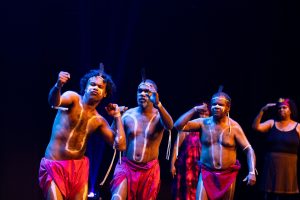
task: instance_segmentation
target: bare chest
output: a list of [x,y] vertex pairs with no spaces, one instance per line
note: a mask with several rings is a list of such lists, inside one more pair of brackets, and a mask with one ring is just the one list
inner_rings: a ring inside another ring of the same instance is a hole
[[143,116],[136,116],[129,118],[126,122],[125,130],[128,137],[133,138],[140,138],[138,137],[145,138],[151,138],[155,137],[156,133],[159,132],[159,129],[157,125],[159,120],[157,115],[154,115],[149,117]]
[[86,111],[84,110],[79,110],[79,111],[71,113],[70,114],[68,117],[69,119],[69,129],[82,134],[87,134],[94,131],[99,125],[99,116],[95,115],[95,113]]
[[204,143],[202,144],[207,146],[216,145],[221,145],[225,147],[234,147],[235,145],[234,135],[234,131],[231,127],[227,126],[223,127],[219,126],[207,126],[203,129],[203,133],[201,135],[201,142]]

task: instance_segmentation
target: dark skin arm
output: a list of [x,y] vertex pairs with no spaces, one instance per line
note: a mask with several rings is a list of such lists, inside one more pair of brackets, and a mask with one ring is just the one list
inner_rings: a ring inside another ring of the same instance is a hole
[[151,89],[150,96],[150,101],[152,102],[154,107],[159,111],[161,118],[162,123],[166,129],[171,130],[173,127],[173,120],[169,113],[167,111],[164,107],[159,100],[159,96],[157,92],[153,89]]
[[247,185],[251,185],[251,186],[255,184],[256,182],[256,168],[255,170],[256,163],[256,159],[254,151],[251,146],[250,146],[243,151],[246,153],[247,157],[247,161],[249,172],[247,176],[243,181],[247,181]]
[[[61,99],[61,89],[66,82],[70,79],[70,74],[67,72],[65,72],[61,71],[58,76],[58,78],[56,83],[51,89],[48,96],[48,101],[51,106],[59,106],[63,104],[68,105],[69,105],[72,103],[72,99],[68,99],[68,98]],[[63,103],[62,101],[63,99]]]
[[[126,149],[126,140],[125,133],[121,118],[121,110],[117,104],[113,104],[111,103],[106,107],[105,108],[106,110],[109,115],[114,117],[114,120],[111,127],[108,126],[110,130],[112,128],[114,131],[114,138],[113,147],[121,151],[127,150]],[[124,107],[121,108],[124,109]]]
[[245,135],[245,134],[242,129],[238,124],[235,124],[235,126],[237,130],[235,133],[235,138],[238,144],[242,147],[244,152],[245,152],[247,157],[247,161],[249,173],[245,179],[242,181],[247,181],[247,185],[254,185],[256,182],[256,176],[255,172],[256,166],[256,157],[254,151]]
[[[172,154],[171,163],[171,167],[170,171],[173,178],[175,177],[176,173],[175,160],[176,162],[177,156],[176,158],[177,148],[177,138],[174,143],[173,151]],[[179,137],[178,140],[178,150],[179,150],[185,138],[186,134],[183,132],[179,133],[178,133],[177,137]]]
[[275,106],[277,104],[273,103],[269,103],[267,104],[263,107],[261,109],[258,114],[255,118],[252,124],[252,128],[257,131],[262,132],[266,132],[270,130],[273,124],[273,120],[269,120],[265,122],[261,123],[261,120],[265,111],[266,111],[271,107]]
[[199,123],[195,123],[192,121],[190,121],[194,115],[202,110],[207,110],[207,104],[203,103],[205,104],[199,105],[201,106],[196,106],[189,110],[178,118],[175,123],[174,126],[178,131],[193,131],[193,128],[195,131],[200,129]]

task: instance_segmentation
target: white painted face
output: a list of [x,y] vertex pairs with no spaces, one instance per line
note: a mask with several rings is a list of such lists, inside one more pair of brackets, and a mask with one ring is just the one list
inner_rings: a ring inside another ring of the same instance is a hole
[[138,91],[141,87],[142,88],[146,89],[151,92],[156,92],[156,90],[153,84],[152,84],[148,82],[144,82],[140,83],[140,85],[138,87]]
[[137,101],[139,105],[146,105],[149,100],[150,96],[152,95],[152,92],[156,92],[156,90],[152,83],[147,82],[143,82],[138,86],[137,95]]
[[87,93],[91,96],[98,96],[102,98],[102,97],[106,97],[106,84],[101,76],[93,76],[95,77],[91,77],[88,81],[88,83],[86,87],[85,93]]
[[228,101],[225,97],[219,96],[221,97],[216,97],[211,100],[211,112],[213,116],[217,116],[220,117],[225,115],[229,112]]
[[222,106],[218,104],[211,106],[212,111],[213,110],[217,109],[221,109],[222,112],[226,111],[225,110],[225,106]]

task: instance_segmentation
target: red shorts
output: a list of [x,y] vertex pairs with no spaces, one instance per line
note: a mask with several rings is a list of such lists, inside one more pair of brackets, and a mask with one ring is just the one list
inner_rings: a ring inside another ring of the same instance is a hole
[[114,191],[121,183],[125,179],[127,179],[127,200],[139,200],[152,199],[156,199],[160,186],[160,170],[159,163],[157,159],[149,162],[145,164],[138,164],[131,161],[124,157],[123,156],[121,165],[119,162],[116,166],[113,179],[111,182],[111,191]]
[[206,165],[201,165],[202,180],[209,199],[213,200],[217,199],[221,199],[228,190],[231,185],[235,180],[237,175],[240,168],[240,164],[238,160],[237,160],[235,164],[224,170],[219,170],[211,169],[205,166]]
[[70,198],[71,200],[84,186],[84,185],[88,183],[89,167],[89,161],[87,157],[83,157],[82,159],[78,160],[50,160],[43,157],[40,164],[39,175],[39,184],[43,191],[45,198],[49,188],[52,180],[57,186],[62,194],[66,199]]

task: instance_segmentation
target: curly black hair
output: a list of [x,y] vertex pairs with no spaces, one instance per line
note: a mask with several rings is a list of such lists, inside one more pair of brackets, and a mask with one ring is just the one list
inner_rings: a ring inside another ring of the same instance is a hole
[[[99,76],[99,70],[97,69],[92,69],[81,78],[80,83],[80,94],[83,95],[85,91],[88,81],[91,77],[94,77]],[[116,89],[115,83],[113,81],[110,75],[109,75],[104,72],[102,72],[102,75],[101,75],[104,80],[104,81],[106,84],[106,88],[107,96],[106,96],[107,98],[112,96]]]

